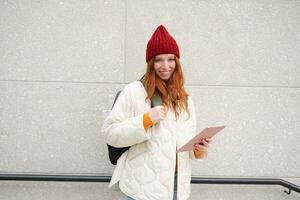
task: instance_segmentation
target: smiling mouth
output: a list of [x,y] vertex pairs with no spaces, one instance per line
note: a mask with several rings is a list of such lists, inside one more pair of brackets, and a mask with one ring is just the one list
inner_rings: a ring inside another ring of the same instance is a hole
[[168,71],[164,71],[159,73],[164,76],[167,76],[171,73]]

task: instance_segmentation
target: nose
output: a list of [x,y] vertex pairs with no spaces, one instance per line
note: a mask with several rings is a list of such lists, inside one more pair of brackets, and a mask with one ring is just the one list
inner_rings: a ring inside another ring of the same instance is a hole
[[168,60],[164,60],[162,66],[164,68],[168,68],[169,64],[168,65]]

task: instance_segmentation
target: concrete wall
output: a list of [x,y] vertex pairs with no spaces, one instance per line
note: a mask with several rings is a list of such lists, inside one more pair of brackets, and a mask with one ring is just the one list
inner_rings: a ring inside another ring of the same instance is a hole
[[[208,160],[193,163],[193,175],[215,177],[274,177],[284,178],[300,185],[300,67],[300,0],[263,0],[259,1],[243,0],[199,0],[161,0],[143,1],[139,0],[89,1],[40,1],[20,0],[10,1],[0,0],[0,173],[65,173],[112,174],[113,168],[108,162],[106,146],[100,131],[104,111],[110,108],[116,92],[127,83],[137,79],[145,72],[145,49],[150,36],[158,25],[164,24],[179,43],[188,92],[195,100],[199,131],[208,126],[227,125],[220,135],[215,138],[209,149]],[[120,199],[122,194],[108,189],[106,183],[81,183],[7,182],[1,181],[0,186],[1,199],[90,199]],[[191,199],[295,199],[300,197],[298,193],[285,194],[281,186],[193,185]]]

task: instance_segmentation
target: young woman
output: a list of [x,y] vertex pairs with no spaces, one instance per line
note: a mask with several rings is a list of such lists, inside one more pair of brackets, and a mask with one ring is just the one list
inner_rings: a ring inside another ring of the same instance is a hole
[[[106,134],[106,142],[112,146],[117,147],[125,147],[130,146],[129,150],[122,154],[118,161],[109,186],[117,185],[125,195],[124,199],[147,200],[170,200],[175,199],[184,200],[189,198],[190,194],[191,169],[190,160],[200,158],[206,157],[206,151],[211,139],[206,137],[201,143],[196,144],[193,151],[176,153],[176,150],[196,135],[196,119],[194,105],[192,99],[187,93],[184,88],[184,79],[181,65],[179,60],[180,56],[178,46],[175,40],[168,32],[164,26],[160,25],[153,34],[147,45],[146,54],[147,70],[142,81],[134,81],[125,86],[109,115],[104,122],[102,132]],[[160,99],[161,105],[151,106],[151,102],[155,101],[155,96]]]

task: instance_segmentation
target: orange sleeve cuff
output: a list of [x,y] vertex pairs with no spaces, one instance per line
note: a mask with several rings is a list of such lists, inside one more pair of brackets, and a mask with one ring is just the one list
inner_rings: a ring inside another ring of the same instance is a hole
[[196,158],[200,158],[202,156],[203,152],[198,150],[194,149],[194,154]]
[[147,132],[148,128],[150,128],[153,124],[153,123],[149,115],[149,113],[145,113],[143,116],[143,122],[144,128]]

